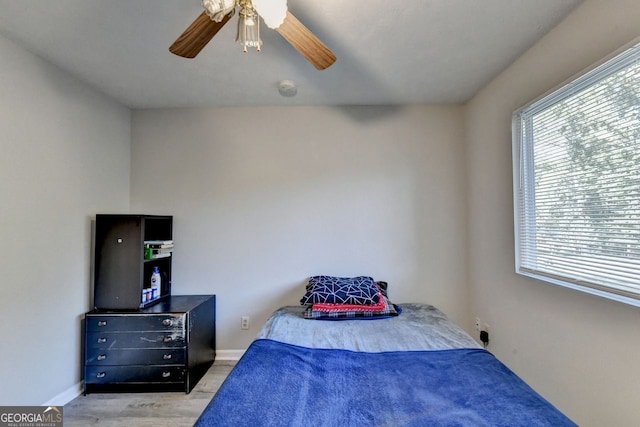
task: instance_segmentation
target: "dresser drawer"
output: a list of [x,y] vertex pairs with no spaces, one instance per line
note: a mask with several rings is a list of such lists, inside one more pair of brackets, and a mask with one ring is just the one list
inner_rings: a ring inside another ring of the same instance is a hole
[[85,358],[85,364],[93,366],[124,365],[169,365],[184,364],[186,361],[186,348],[144,349],[108,349],[96,348],[94,349],[89,349]]
[[82,323],[84,331],[83,350],[83,366],[84,392],[119,392],[180,391],[188,393],[213,363],[215,356],[215,319],[216,299],[214,295],[171,296],[150,307],[128,310],[93,310],[85,314]]
[[86,332],[109,331],[120,331],[124,330],[137,331],[168,331],[184,330],[185,324],[185,314],[177,314],[165,313],[167,314],[149,315],[131,314],[109,315],[89,315],[85,317]]
[[87,366],[85,369],[85,382],[90,384],[127,383],[164,383],[183,382],[185,378],[185,370],[184,366]]
[[168,331],[166,332],[92,332],[86,334],[86,342],[87,354],[92,349],[135,349],[156,348],[185,347],[185,337],[183,332],[173,333]]

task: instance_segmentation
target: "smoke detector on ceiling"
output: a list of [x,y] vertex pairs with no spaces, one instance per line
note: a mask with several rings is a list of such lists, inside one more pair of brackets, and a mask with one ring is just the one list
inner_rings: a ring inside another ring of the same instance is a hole
[[296,95],[297,93],[297,88],[294,82],[290,80],[283,80],[278,83],[278,90],[281,95],[285,97],[292,97]]

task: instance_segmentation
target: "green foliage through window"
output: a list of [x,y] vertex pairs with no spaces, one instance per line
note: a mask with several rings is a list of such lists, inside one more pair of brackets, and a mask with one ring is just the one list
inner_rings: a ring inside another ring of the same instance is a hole
[[634,304],[640,304],[640,48],[636,45],[556,91],[514,113],[514,175],[517,272]]

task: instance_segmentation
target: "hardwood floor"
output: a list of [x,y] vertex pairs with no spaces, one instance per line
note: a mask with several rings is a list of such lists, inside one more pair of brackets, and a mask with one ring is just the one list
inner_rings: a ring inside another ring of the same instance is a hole
[[188,395],[180,392],[150,393],[96,393],[78,397],[64,406],[63,413],[64,419],[62,424],[66,427],[118,427],[122,426],[133,427],[187,427],[193,425],[233,367],[234,362],[222,361],[216,361],[213,365]]

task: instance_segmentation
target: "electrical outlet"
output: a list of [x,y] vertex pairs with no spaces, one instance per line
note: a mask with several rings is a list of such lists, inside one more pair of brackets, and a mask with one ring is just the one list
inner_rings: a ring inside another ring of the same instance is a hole
[[475,325],[476,331],[480,332],[481,328],[481,319],[478,317],[476,317],[475,321]]
[[250,318],[247,316],[242,316],[241,319],[241,329],[246,330],[248,330],[250,325]]

